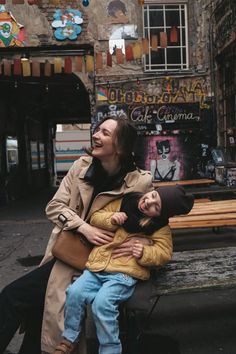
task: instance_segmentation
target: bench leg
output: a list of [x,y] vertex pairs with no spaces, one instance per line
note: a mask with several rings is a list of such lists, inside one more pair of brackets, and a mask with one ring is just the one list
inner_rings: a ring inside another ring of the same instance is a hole
[[154,310],[161,296],[157,296],[152,306],[143,320],[143,317],[140,324],[138,318],[137,312],[133,310],[129,311],[126,311],[126,335],[124,338],[125,341],[124,346],[125,351],[123,352],[126,354],[143,354],[139,351],[141,351],[141,346],[140,344],[144,333],[146,329],[147,329]]

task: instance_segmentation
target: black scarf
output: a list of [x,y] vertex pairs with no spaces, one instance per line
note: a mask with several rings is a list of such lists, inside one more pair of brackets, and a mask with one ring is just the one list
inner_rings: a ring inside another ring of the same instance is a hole
[[127,232],[132,233],[143,233],[146,235],[150,235],[164,226],[168,225],[168,219],[164,219],[160,217],[151,218],[149,225],[142,226],[139,224],[140,220],[146,216],[143,213],[139,211],[138,206],[138,202],[142,194],[140,193],[132,192],[124,195],[123,198],[120,209],[120,211],[127,213],[128,218],[123,225],[122,225]]

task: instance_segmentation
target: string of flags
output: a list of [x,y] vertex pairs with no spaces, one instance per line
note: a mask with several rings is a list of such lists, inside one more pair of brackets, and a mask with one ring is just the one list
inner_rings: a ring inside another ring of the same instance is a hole
[[54,74],[70,74],[74,71],[79,72],[90,72],[94,70],[94,57],[91,55],[87,55],[83,56],[64,57],[66,58],[56,57],[51,60],[43,60],[45,61],[34,59],[25,58],[5,59],[0,60],[0,75],[11,76],[13,75],[26,77],[31,76],[39,77],[42,76],[50,76]]
[[[126,62],[132,62],[141,60],[143,55],[148,55],[152,51],[157,51],[161,48],[167,48],[167,32],[160,32],[159,35],[155,34],[150,37],[150,42],[148,38],[143,38],[133,43],[126,44],[123,52],[122,48],[115,48],[112,54],[109,51],[105,52],[100,51],[94,54],[95,56],[91,55],[67,57],[63,58],[59,57],[55,57],[52,61],[46,60],[42,63],[34,59],[27,58],[9,59],[3,59],[0,63],[0,74],[8,76],[14,75],[31,76],[50,76],[53,74],[57,74],[61,73],[70,74],[74,71],[81,72],[86,72],[88,73],[100,70],[105,67],[112,67],[113,63],[120,65]],[[172,44],[178,42],[178,30],[174,25],[170,32],[170,36],[169,40]]]

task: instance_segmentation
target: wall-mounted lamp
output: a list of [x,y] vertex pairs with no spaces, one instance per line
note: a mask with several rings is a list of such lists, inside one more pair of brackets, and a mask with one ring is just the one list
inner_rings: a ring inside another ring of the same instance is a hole
[[21,60],[22,62],[30,60],[29,59],[29,55],[25,53],[23,53],[21,57]]

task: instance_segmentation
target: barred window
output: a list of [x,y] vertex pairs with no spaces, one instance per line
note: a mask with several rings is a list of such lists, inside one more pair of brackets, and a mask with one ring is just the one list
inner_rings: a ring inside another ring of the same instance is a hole
[[144,69],[146,72],[161,71],[173,71],[186,70],[189,68],[188,47],[187,13],[187,5],[183,3],[169,4],[154,4],[153,2],[150,4],[145,4],[143,7],[143,28],[144,38],[148,39],[149,44],[148,48],[148,52],[145,56],[144,65]]

